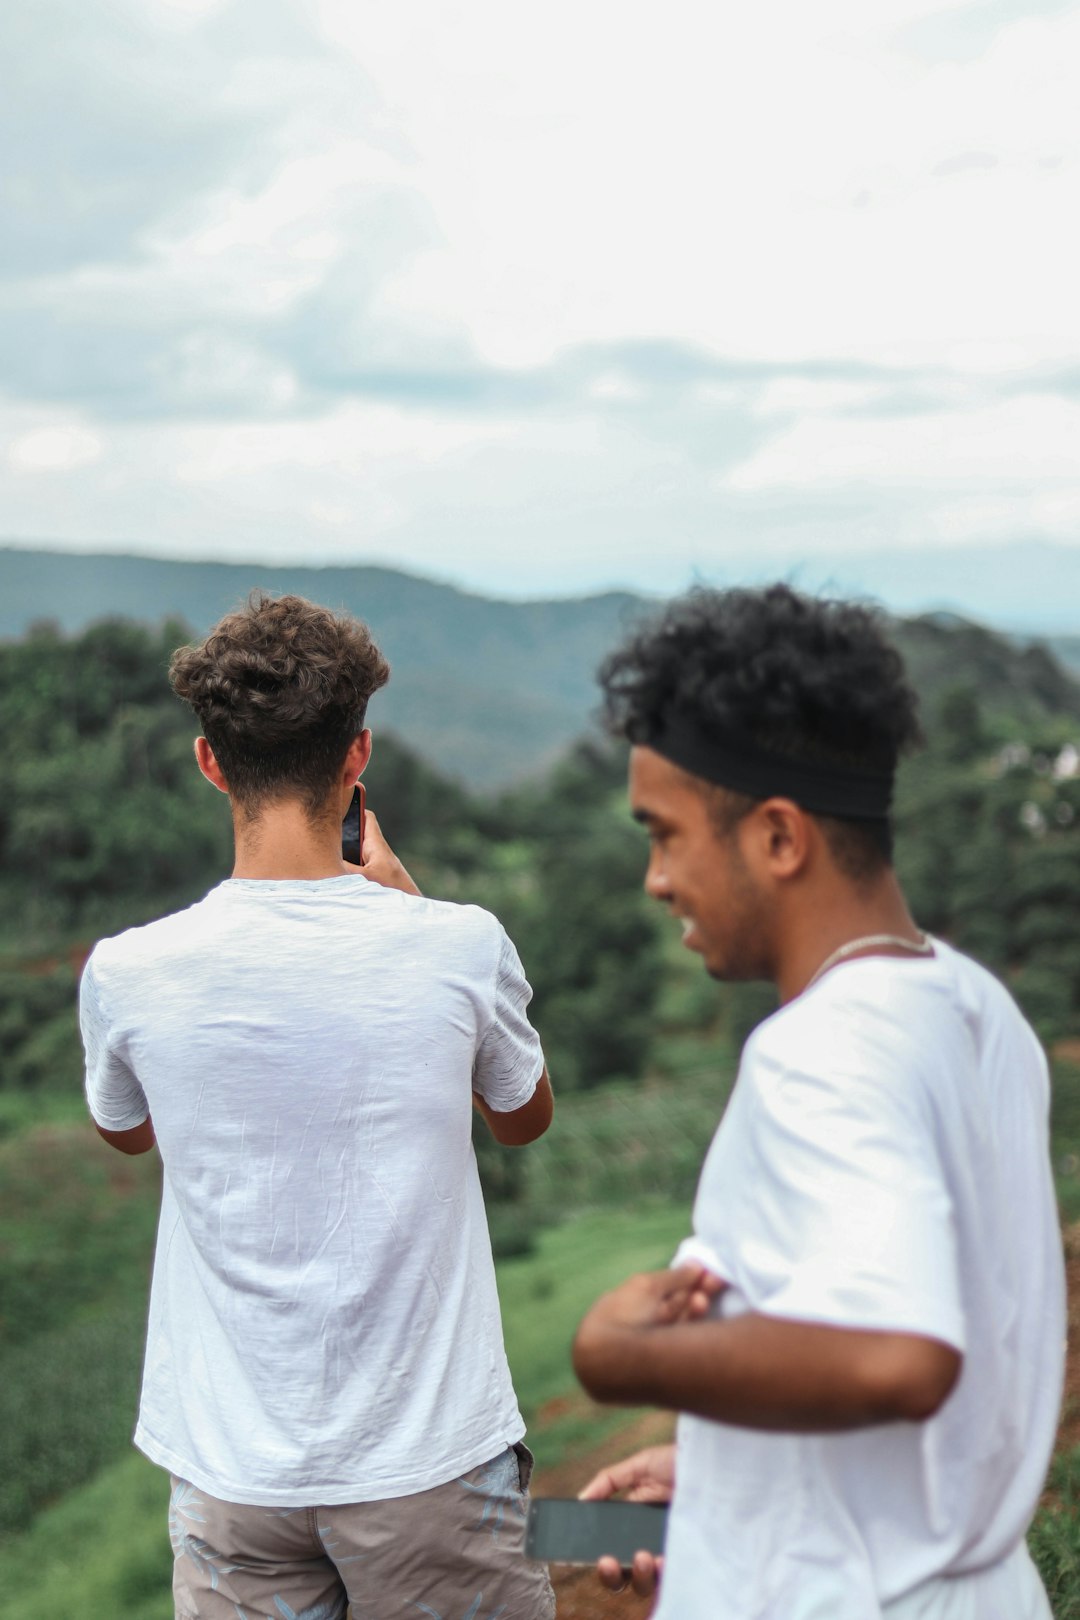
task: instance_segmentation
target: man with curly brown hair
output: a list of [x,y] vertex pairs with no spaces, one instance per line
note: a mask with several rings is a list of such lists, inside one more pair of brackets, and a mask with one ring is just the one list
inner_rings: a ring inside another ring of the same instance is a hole
[[554,1602],[545,1573],[520,1555],[530,1460],[504,1354],[490,1245],[470,1132],[475,1105],[500,1143],[523,1146],[548,1128],[553,1102],[539,1043],[525,1016],[530,993],[512,943],[488,912],[424,899],[368,814],[360,868],[342,862],[341,820],[372,748],[365,707],[390,674],[365,625],[296,597],[256,597],[171,661],[172,687],[198,714],[197,766],[231,800],[236,856],[232,876],[187,910],[97,944],[83,978],[81,1006],[90,1111],[103,1138],[127,1154],[160,1148],[164,1185],[136,1446],[173,1475],[174,1591],[178,1620],[336,1620],[368,1614],[549,1620]]

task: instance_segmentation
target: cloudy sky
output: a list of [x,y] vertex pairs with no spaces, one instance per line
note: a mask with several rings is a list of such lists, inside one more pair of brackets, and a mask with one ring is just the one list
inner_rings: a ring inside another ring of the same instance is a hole
[[38,0],[5,7],[1,26],[0,539],[226,559],[386,562],[498,594],[565,594],[617,584],[665,591],[737,566],[922,547],[1036,540],[1080,548],[1079,4],[1074,0],[736,0],[550,0],[527,7],[486,0]]

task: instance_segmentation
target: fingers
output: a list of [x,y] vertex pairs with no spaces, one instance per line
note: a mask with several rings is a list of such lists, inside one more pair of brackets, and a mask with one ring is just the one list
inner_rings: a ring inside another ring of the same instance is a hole
[[635,1555],[631,1571],[631,1584],[633,1589],[639,1596],[650,1597],[656,1592],[660,1569],[660,1561],[652,1553],[640,1551]]
[[[629,1583],[636,1594],[642,1597],[653,1597],[657,1587],[662,1561],[649,1552],[639,1551],[635,1556],[629,1574]],[[627,1583],[627,1571],[622,1568],[614,1557],[606,1556],[598,1560],[596,1567],[598,1577],[602,1585],[612,1592],[622,1592]]]
[[366,811],[361,866],[349,868],[360,871],[366,878],[384,887],[397,889],[404,893],[419,896],[421,891],[391,848],[382,832],[375,812]]
[[660,1303],[658,1311],[658,1321],[666,1323],[700,1319],[707,1314],[713,1301],[726,1285],[714,1275],[695,1265],[688,1265],[658,1275],[658,1288]]
[[636,1459],[630,1458],[601,1471],[592,1478],[578,1494],[579,1500],[606,1500],[621,1490],[630,1487],[635,1483],[638,1476],[633,1467]]
[[599,1559],[596,1566],[597,1574],[601,1584],[611,1591],[618,1592],[624,1589],[626,1581],[622,1568],[614,1557],[606,1556]]
[[649,1448],[611,1465],[597,1473],[578,1494],[580,1500],[604,1500],[621,1491],[631,1490],[650,1476],[650,1465],[656,1448]]
[[723,1285],[713,1290],[698,1288],[692,1291],[687,1301],[687,1311],[690,1318],[697,1320],[707,1315],[714,1300],[720,1292]]
[[579,1500],[605,1500],[620,1492],[625,1492],[629,1500],[662,1503],[670,1500],[674,1485],[675,1448],[672,1443],[647,1448],[598,1472],[579,1493]]
[[390,852],[374,812],[367,810],[364,817],[361,851],[359,864],[347,861],[343,863],[350,871],[363,872],[365,876],[372,876],[371,872],[367,870],[374,862],[378,867]]
[[364,826],[364,844],[374,843],[385,847],[386,841],[374,811],[369,809],[365,811]]
[[673,1269],[669,1274],[679,1287],[694,1295],[699,1295],[708,1300],[715,1299],[728,1285],[718,1276],[699,1265],[689,1264]]

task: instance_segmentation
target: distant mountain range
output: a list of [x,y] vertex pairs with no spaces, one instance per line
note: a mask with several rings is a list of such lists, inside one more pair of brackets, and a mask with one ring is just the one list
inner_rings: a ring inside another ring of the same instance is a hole
[[[155,623],[174,617],[198,635],[255,588],[299,593],[364,618],[393,666],[391,683],[372,703],[372,724],[392,728],[417,752],[442,771],[483,789],[540,774],[589,726],[597,703],[595,669],[604,655],[654,603],[621,591],[572,600],[513,602],[491,600],[385,568],[363,566],[330,568],[187,562],[3,548],[0,552],[0,637],[17,637],[36,621],[50,620],[69,632],[108,615]],[[1061,710],[1080,715],[1080,688],[1042,648],[1020,648],[1003,636],[945,613],[898,623],[896,633],[924,699],[950,683],[969,680],[988,704]],[[1053,638],[1060,657],[1080,669],[1079,636]],[[1080,556],[1076,599],[1080,603]]]
[[871,550],[841,553],[822,547],[807,557],[751,557],[740,560],[724,577],[752,580],[778,576],[789,577],[806,588],[844,595],[869,595],[897,614],[909,615],[933,611],[949,611],[1012,633],[1050,637],[1080,635],[1080,546],[1032,540],[973,545],[878,546]]
[[598,699],[594,678],[596,664],[646,602],[629,594],[614,593],[569,601],[514,603],[489,600],[381,567],[313,568],[178,562],[126,556],[72,554],[0,548],[0,637],[20,636],[34,621],[51,620],[69,632],[103,617],[118,616],[152,624],[175,617],[198,635],[258,587],[274,593],[295,592],[365,619],[392,666],[391,682],[371,703],[372,726],[393,728],[416,752],[443,771],[482,789],[543,772],[587,726]]

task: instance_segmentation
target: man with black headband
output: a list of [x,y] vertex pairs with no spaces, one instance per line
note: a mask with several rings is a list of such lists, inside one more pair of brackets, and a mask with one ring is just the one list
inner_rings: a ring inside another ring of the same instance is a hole
[[[596,1303],[578,1330],[574,1361],[584,1386],[601,1401],[655,1404],[681,1412],[676,1448],[655,1448],[599,1474],[584,1494],[658,1500],[674,1491],[657,1617],[670,1620],[1048,1620],[1050,1608],[1023,1541],[1050,1456],[1063,1378],[1064,1302],[1061,1248],[1047,1149],[1048,1070],[1035,1036],[997,980],[913,923],[891,864],[890,793],[897,760],[918,738],[914,698],[874,614],[853,604],[813,601],[779,585],[763,591],[695,592],[609,659],[601,675],[611,728],[631,741],[631,809],[651,835],[646,890],[682,920],[685,942],[718,980],[771,979],[782,1005],[748,1040],[731,1102],[704,1164],[689,1238],[669,1271],[635,1277]],[[632,1576],[638,1590],[652,1590],[657,1566],[639,1554]],[[606,1559],[601,1578],[616,1586],[620,1572]]]

